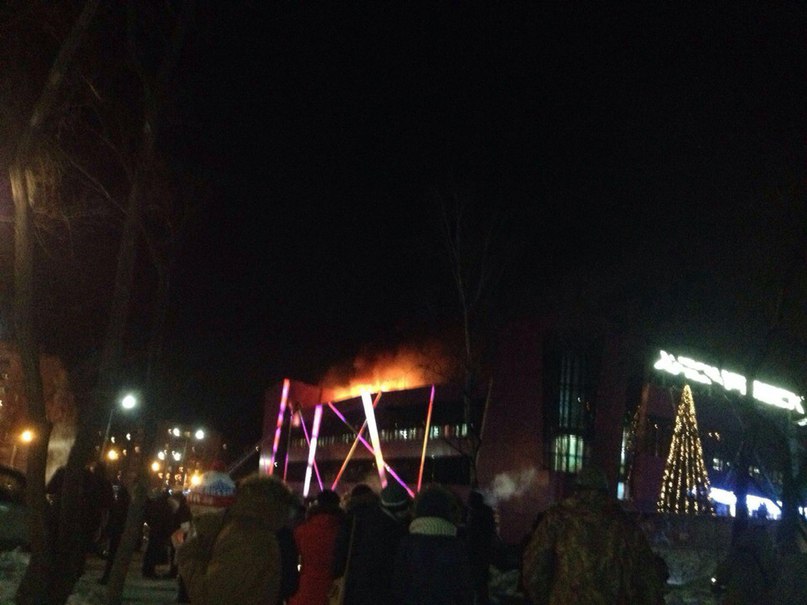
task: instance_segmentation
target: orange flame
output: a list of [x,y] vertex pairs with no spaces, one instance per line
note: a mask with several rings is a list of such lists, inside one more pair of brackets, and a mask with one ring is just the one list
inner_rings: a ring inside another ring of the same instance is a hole
[[331,368],[322,381],[322,386],[332,392],[333,402],[359,396],[363,393],[372,393],[411,389],[446,382],[450,377],[453,365],[440,344],[430,344],[418,347],[404,346],[393,352],[360,355],[353,362],[349,369]]

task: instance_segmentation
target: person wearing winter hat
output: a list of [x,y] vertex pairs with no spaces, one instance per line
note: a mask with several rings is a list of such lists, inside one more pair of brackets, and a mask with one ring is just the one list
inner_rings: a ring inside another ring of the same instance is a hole
[[347,508],[347,516],[337,538],[333,567],[335,579],[344,576],[344,605],[373,605],[391,602],[390,588],[395,554],[399,542],[406,535],[408,522],[402,494],[391,487],[392,481],[382,490],[381,497],[361,483],[352,489]]
[[177,556],[180,573],[186,584],[193,605],[219,605],[223,603],[237,603],[241,605],[262,605],[278,603],[282,582],[282,563],[280,547],[276,533],[288,520],[294,499],[288,487],[276,477],[256,474],[242,480],[237,487],[234,503],[226,511],[204,514],[194,520],[194,526],[197,533],[178,549]]
[[305,520],[294,528],[294,537],[300,557],[300,573],[298,590],[289,601],[289,605],[322,605],[326,603],[329,589],[334,578],[331,566],[337,534],[343,523],[344,514],[340,507],[340,497],[336,492],[326,489],[318,494],[308,509]]
[[380,502],[382,510],[387,514],[392,516],[396,521],[409,524],[411,512],[410,511],[412,500],[407,491],[398,482],[389,482],[386,487],[381,490],[380,495]]
[[453,493],[444,487],[435,485],[427,487],[419,493],[414,502],[414,518],[409,527],[409,534],[403,538],[397,550],[394,565],[392,603],[406,604],[411,603],[450,605],[469,605],[473,603],[473,594],[468,553],[465,544],[457,535],[460,508],[459,501]]

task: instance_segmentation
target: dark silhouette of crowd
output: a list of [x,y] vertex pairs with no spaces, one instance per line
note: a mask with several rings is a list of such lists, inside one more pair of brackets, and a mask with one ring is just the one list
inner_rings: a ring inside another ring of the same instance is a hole
[[[283,482],[274,477],[254,475],[238,483],[235,502],[228,508],[195,516],[188,538],[176,551],[180,575],[187,589],[190,604],[203,605],[228,602],[249,605],[281,604],[300,605],[424,604],[469,605],[486,602],[487,594],[472,577],[473,568],[491,560],[491,553],[475,552],[480,547],[491,549],[496,533],[492,512],[477,495],[468,511],[454,491],[437,485],[425,487],[415,496],[397,482],[389,482],[380,492],[363,483],[354,486],[344,497],[326,488],[302,504]],[[283,537],[292,536],[290,545]]]
[[[180,576],[186,585],[190,604],[203,605],[228,602],[249,605],[279,604],[300,605],[483,605],[492,602],[488,589],[490,571],[500,545],[495,515],[481,491],[471,490],[465,503],[455,492],[441,485],[428,485],[415,495],[393,480],[378,492],[361,482],[342,497],[326,488],[304,503],[276,477],[255,475],[238,483],[234,505],[194,517],[188,538],[177,551]],[[520,603],[563,605],[569,603],[629,603],[637,605],[663,604],[663,581],[644,535],[608,493],[603,472],[589,469],[580,473],[575,494],[541,514],[524,544],[520,573],[525,594]]]
[[[143,509],[146,528],[141,571],[144,578],[177,577],[177,602],[204,605],[227,603],[250,605],[485,605],[502,600],[489,595],[490,575],[501,549],[495,514],[480,490],[470,490],[465,501],[447,486],[427,485],[416,494],[394,480],[378,491],[361,482],[342,496],[326,488],[304,501],[277,477],[256,474],[240,481],[226,506],[191,509],[182,491],[154,490]],[[603,471],[593,468],[578,472],[575,493],[541,513],[520,547],[518,561],[520,599],[509,603],[561,605],[576,603],[628,603],[638,605],[661,605],[666,572],[664,562],[654,555],[641,529],[609,494]],[[120,479],[110,481],[101,462],[84,470],[82,535],[85,551],[107,558],[100,584],[106,583],[125,527],[131,496]],[[719,575],[727,594],[742,593],[754,575],[738,571],[726,564]],[[64,470],[56,472],[48,487],[56,521]],[[751,549],[739,540],[732,562],[741,560]],[[157,566],[169,571],[158,577]]]
[[[378,490],[360,482],[343,495],[325,488],[304,501],[277,477],[255,474],[235,483],[228,476],[230,495],[219,504],[192,509],[182,491],[155,490],[147,500],[143,516],[147,530],[143,540],[142,575],[146,578],[173,577],[178,580],[177,602],[204,605],[228,603],[235,605],[486,605],[493,603],[536,605],[605,604],[662,605],[669,573],[665,559],[653,552],[642,528],[611,493],[603,470],[591,466],[576,473],[574,493],[538,513],[531,529],[518,546],[509,548],[498,538],[497,519],[483,492],[472,488],[465,499],[443,485],[427,485],[416,494],[395,480]],[[714,572],[713,588],[720,603],[804,603],[803,578],[807,569],[807,529],[801,529],[800,550],[788,558],[778,555],[763,525],[736,522],[730,551]],[[96,462],[82,470],[80,527],[83,552],[107,559],[99,583],[106,584],[126,525],[131,496],[120,478],[109,480],[104,464]],[[48,485],[50,539],[57,534],[65,469],[57,470]],[[488,594],[503,570],[516,572],[510,591]],[[158,577],[157,566],[169,571]]]

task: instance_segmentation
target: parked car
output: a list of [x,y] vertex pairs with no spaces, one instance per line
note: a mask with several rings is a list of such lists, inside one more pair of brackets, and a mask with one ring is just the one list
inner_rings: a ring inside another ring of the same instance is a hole
[[18,547],[27,548],[29,544],[25,498],[26,479],[24,474],[13,468],[0,465],[0,550],[8,550]]

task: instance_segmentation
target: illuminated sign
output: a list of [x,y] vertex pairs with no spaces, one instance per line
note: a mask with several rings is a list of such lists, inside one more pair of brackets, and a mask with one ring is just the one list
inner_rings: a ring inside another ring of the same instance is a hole
[[[688,357],[672,355],[662,350],[659,358],[654,365],[655,369],[674,375],[683,375],[686,379],[708,385],[716,384],[722,386],[725,390],[738,392],[744,396],[747,392],[747,380],[744,376],[708,365]],[[752,387],[752,397],[762,403],[797,412],[804,415],[803,398],[787,390],[754,380]]]

